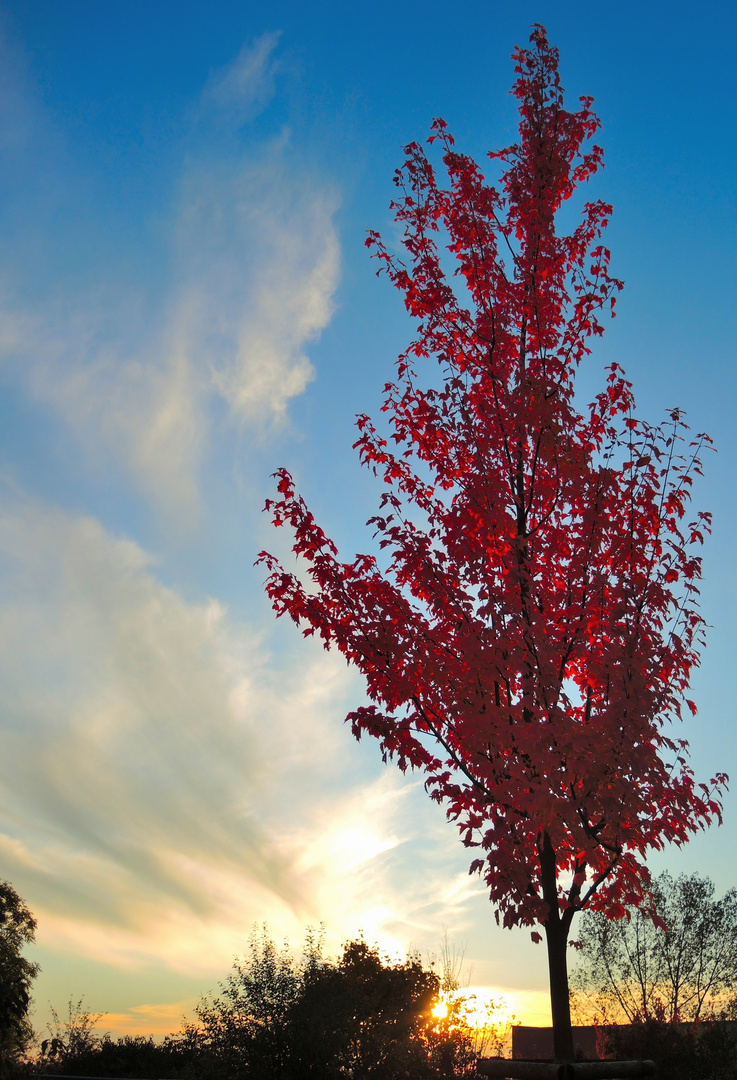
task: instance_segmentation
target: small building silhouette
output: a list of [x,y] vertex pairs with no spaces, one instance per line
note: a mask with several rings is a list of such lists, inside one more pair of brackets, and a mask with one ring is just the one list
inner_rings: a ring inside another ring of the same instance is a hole
[[[518,1060],[543,1060],[552,1061],[554,1057],[553,1042],[553,1032],[551,1027],[535,1027],[519,1025],[512,1028],[512,1058]],[[576,1058],[593,1061],[599,1060],[597,1049],[597,1029],[592,1025],[587,1026],[573,1026],[574,1049]],[[737,1061],[737,1020],[718,1020],[711,1022],[728,1032],[735,1043],[735,1056]],[[632,1025],[622,1025],[623,1030]]]
[[[512,1028],[512,1058],[526,1060],[552,1060],[554,1056],[553,1045],[553,1032],[551,1027],[534,1027],[519,1025]],[[596,1029],[592,1026],[574,1026],[572,1030],[576,1057],[586,1060],[598,1060],[596,1048]]]

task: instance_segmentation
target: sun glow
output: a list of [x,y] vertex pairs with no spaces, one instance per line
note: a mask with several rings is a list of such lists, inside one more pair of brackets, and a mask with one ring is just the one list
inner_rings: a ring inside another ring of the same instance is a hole
[[441,999],[433,1008],[431,1011],[434,1018],[438,1020],[442,1020],[446,1018],[448,1014],[448,1004]]
[[512,1028],[516,1020],[505,998],[495,998],[487,987],[469,988],[441,991],[431,1013],[439,1031],[444,1030],[448,1031],[459,1030],[465,1033],[470,1039],[476,1052],[484,1056],[502,1056],[510,1049]]

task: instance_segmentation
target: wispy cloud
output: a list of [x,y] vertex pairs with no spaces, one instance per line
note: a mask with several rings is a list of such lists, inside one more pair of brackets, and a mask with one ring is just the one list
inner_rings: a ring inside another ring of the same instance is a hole
[[184,184],[176,247],[179,281],[171,319],[171,334],[181,352],[208,373],[211,388],[226,400],[233,416],[243,421],[272,423],[283,419],[289,399],[302,393],[314,374],[304,349],[329,322],[333,309],[332,296],[338,280],[339,252],[333,220],[337,200],[330,193],[318,190],[306,175],[294,183],[288,154],[281,142],[269,147],[256,165],[193,169]]
[[[283,130],[267,139],[233,141],[233,131],[265,109],[275,92],[279,67],[276,33],[245,47],[233,63],[210,77],[181,148],[180,176],[168,196],[169,224],[149,239],[167,247],[154,261],[167,272],[164,285],[157,280],[155,305],[144,298],[148,269],[141,265],[141,285],[121,286],[113,251],[100,252],[101,277],[84,287],[56,282],[54,296],[37,300],[8,286],[0,306],[0,356],[15,360],[18,376],[33,397],[62,418],[93,464],[113,463],[159,511],[180,517],[197,509],[203,465],[217,440],[223,410],[213,406],[224,400],[231,423],[255,425],[262,431],[284,422],[290,399],[302,393],[314,374],[306,350],[330,321],[339,273],[339,246],[333,219],[338,201],[330,183],[307,167]],[[43,157],[44,124],[38,124],[38,157]]]
[[417,831],[413,785],[390,770],[371,775],[350,763],[351,742],[340,721],[356,682],[338,658],[311,649],[290,671],[266,661],[258,636],[233,621],[218,603],[191,604],[157,580],[154,562],[133,542],[107,533],[97,522],[9,495],[0,518],[0,675],[4,689],[5,720],[0,735],[0,847],[4,869],[39,915],[41,943],[126,966],[157,960],[185,972],[211,971],[215,957],[225,965],[248,924],[266,918],[299,939],[304,923],[325,920],[337,936],[359,929],[396,945],[462,911],[476,888],[464,878],[449,885],[446,867],[436,868],[413,884],[404,881],[401,848]]
[[95,1027],[96,1032],[114,1032],[121,1035],[137,1035],[143,1030],[156,1037],[164,1036],[180,1029],[183,1016],[191,1015],[198,999],[192,998],[165,1004],[147,1003],[131,1007],[128,1011],[121,1013],[107,1013],[101,1016]]
[[[362,690],[341,659],[303,641],[293,657],[269,656],[262,635],[206,595],[194,575],[177,588],[163,581],[172,568],[93,516],[51,505],[4,484],[0,496],[0,863],[38,918],[41,949],[126,970],[166,970],[187,984],[170,995],[182,997],[201,973],[204,988],[223,975],[252,922],[266,919],[276,933],[300,942],[306,923],[327,923],[330,949],[360,929],[391,950],[440,937],[442,924],[462,924],[478,886],[443,851],[455,851],[438,808],[430,824],[422,788],[353,743],[341,720]],[[140,495],[177,526],[201,510],[206,469],[222,451],[226,429],[265,433],[288,422],[289,404],[314,377],[308,349],[331,319],[339,272],[335,190],[315,169],[307,167],[284,129],[250,139],[248,125],[280,91],[277,35],[266,35],[242,51],[230,66],[212,75],[190,116],[178,176],[147,242],[156,243],[156,272],[141,264],[141,282],[131,283],[110,248],[94,257],[97,281],[70,274],[47,288],[31,288],[6,256],[0,275],[0,353],[44,444],[49,413],[83,450],[68,461],[75,508],[84,504],[84,485],[73,482],[96,468],[107,499]],[[37,117],[22,145],[24,159],[43,159],[49,130]],[[130,1030],[152,1013],[142,1004],[140,1013],[119,1014],[119,1029]]]
[[212,74],[204,88],[196,111],[197,119],[202,122],[226,124],[231,128],[238,128],[253,119],[268,105],[276,92],[276,79],[281,67],[280,60],[275,55],[280,36],[280,32],[266,32],[250,43],[244,43],[237,57],[230,63]]
[[200,470],[209,435],[206,380],[171,331],[153,326],[133,352],[127,348],[125,316],[138,317],[119,303],[111,311],[121,316],[120,333],[101,343],[98,325],[106,309],[105,300],[88,303],[88,298],[80,298],[80,306],[70,317],[58,311],[50,322],[48,311],[42,315],[7,313],[0,321],[10,328],[8,352],[20,363],[23,380],[34,401],[44,404],[66,424],[92,467],[114,468],[113,474],[120,483],[128,476],[138,493],[150,500],[163,514],[190,517],[198,508]]

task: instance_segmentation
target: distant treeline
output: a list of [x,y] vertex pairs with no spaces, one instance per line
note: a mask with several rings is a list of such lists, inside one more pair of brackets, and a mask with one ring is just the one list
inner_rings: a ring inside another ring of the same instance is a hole
[[247,957],[237,960],[223,984],[200,1001],[193,1021],[184,1023],[182,1030],[157,1043],[151,1038],[97,1036],[94,1029],[101,1016],[85,1012],[81,1002],[70,1006],[68,1018],[61,1023],[55,1014],[54,1030],[23,1070],[63,1075],[198,1080],[346,1080],[445,1080],[476,1075],[475,1064],[480,1054],[500,1054],[502,1034],[490,1023],[470,1023],[466,999],[459,995],[451,956],[436,965],[424,964],[417,956],[401,961],[390,960],[360,938],[346,944],[338,960],[323,957],[320,936],[310,933],[301,957],[296,958],[286,945],[280,949],[264,929],[251,935]]
[[[339,958],[325,958],[321,935],[310,931],[300,956],[274,942],[265,927],[253,930],[246,952],[215,991],[202,998],[192,1019],[162,1041],[140,1036],[119,1038],[98,1034],[101,1016],[72,1001],[65,1019],[54,1013],[47,1037],[37,1043],[28,1018],[31,986],[39,968],[21,956],[23,948],[34,940],[36,921],[8,882],[0,882],[0,1080],[36,1073],[149,1080],[391,1080],[445,1080],[475,1076],[478,1057],[499,1055],[509,1048],[511,1025],[499,1026],[494,1004],[482,1015],[459,987],[463,957],[445,941],[439,959],[425,964],[417,955],[397,962],[361,938],[346,943]],[[652,884],[652,894],[664,923],[656,924],[636,907],[616,923],[597,912],[584,912],[579,928],[578,966],[572,975],[573,1003],[581,1021],[593,1022],[595,1038],[585,1050],[590,1056],[655,1059],[667,1080],[735,1080],[735,1026],[737,1022],[737,890],[718,898],[709,878],[662,873]],[[526,1054],[536,1057],[538,1046],[525,1046]]]

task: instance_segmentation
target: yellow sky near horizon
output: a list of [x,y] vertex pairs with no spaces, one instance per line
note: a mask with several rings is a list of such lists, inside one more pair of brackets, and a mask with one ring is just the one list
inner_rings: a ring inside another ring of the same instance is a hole
[[[99,1035],[109,1034],[113,1039],[128,1036],[152,1036],[158,1040],[181,1031],[184,1021],[194,1018],[194,1010],[198,999],[193,997],[167,1003],[143,1003],[121,1012],[102,1013],[92,1029]],[[467,999],[477,1001],[477,1008],[471,1006],[467,1014],[469,1021],[482,1026],[488,1017],[487,1005],[493,1003],[498,1006],[493,1014],[494,1023],[501,1024],[513,1023],[528,1026],[549,1026],[551,1022],[548,992],[538,990],[522,991],[514,988],[471,985],[458,992]]]

